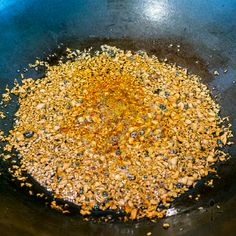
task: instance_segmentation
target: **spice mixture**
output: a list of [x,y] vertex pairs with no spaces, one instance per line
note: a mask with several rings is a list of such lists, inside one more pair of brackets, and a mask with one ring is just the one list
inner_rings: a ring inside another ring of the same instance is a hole
[[52,193],[57,198],[69,201],[81,207],[80,213],[84,215],[90,214],[92,210],[104,210],[109,209],[127,212],[130,219],[163,217],[166,212],[160,205],[168,207],[173,199],[185,192],[203,177],[208,175],[209,171],[214,172],[212,165],[219,160],[223,161],[227,156],[220,148],[228,143],[228,138],[232,135],[228,125],[223,125],[223,120],[219,116],[219,106],[212,99],[206,85],[202,84],[198,76],[191,74],[185,69],[165,62],[161,62],[154,56],[150,57],[145,52],[141,51],[134,53],[103,45],[101,50],[93,54],[88,51],[69,52],[74,56],[72,60],[52,66],[47,65],[47,71],[44,78],[36,80],[30,78],[24,79],[22,85],[16,84],[10,92],[19,96],[19,109],[15,115],[16,121],[13,129],[5,139],[8,143],[4,150],[17,150],[21,158],[21,168],[15,170],[15,174],[20,179],[21,171],[25,170],[48,191]]

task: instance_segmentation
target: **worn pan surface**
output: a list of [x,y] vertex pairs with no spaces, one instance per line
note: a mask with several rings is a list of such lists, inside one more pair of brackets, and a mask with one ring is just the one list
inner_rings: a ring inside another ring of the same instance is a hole
[[[2,92],[6,84],[13,85],[14,78],[19,78],[18,69],[22,70],[37,57],[44,58],[51,52],[58,51],[57,46],[61,43],[69,47],[82,49],[92,46],[96,48],[105,43],[127,49],[137,50],[143,49],[150,53],[188,67],[193,72],[202,76],[222,107],[222,115],[228,115],[233,125],[234,136],[236,127],[236,1],[202,0],[161,1],[141,0],[69,0],[65,1],[61,0],[22,0],[21,2],[13,0],[0,0],[0,91]],[[43,202],[37,201],[18,188],[4,172],[0,177],[0,235],[35,235],[39,236],[64,235],[72,236],[76,235],[146,235],[149,231],[154,235],[205,235],[209,236],[236,235],[236,150],[234,146],[229,149],[232,159],[219,167],[219,173],[220,179],[216,180],[215,188],[200,187],[194,194],[202,193],[199,201],[191,200],[186,197],[174,204],[177,214],[155,223],[144,221],[129,223],[116,222],[112,223],[83,222],[79,216],[64,216],[44,206]],[[8,130],[12,125],[12,115],[17,108],[14,104],[8,108],[8,119],[0,120],[0,129]],[[167,221],[172,225],[167,231],[162,228],[162,224]],[[214,76],[215,69],[219,72],[219,76]],[[180,52],[177,51],[177,45],[180,45]],[[30,75],[36,77],[41,76],[38,74]],[[172,43],[174,47],[167,47]]]

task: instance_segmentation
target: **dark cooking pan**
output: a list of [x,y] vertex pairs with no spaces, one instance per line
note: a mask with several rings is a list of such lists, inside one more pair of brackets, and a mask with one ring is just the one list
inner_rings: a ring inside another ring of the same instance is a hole
[[[135,50],[144,49],[149,53],[187,67],[193,72],[200,75],[222,107],[221,114],[230,118],[235,136],[236,119],[236,1],[200,0],[165,1],[137,0],[66,0],[29,0],[16,1],[12,0],[1,0],[0,5],[0,92],[2,93],[6,85],[12,86],[15,78],[19,78],[19,71],[24,71],[28,64],[33,62],[36,57],[46,58],[48,54],[56,52],[56,56],[50,59],[53,64],[63,52],[63,48],[68,47],[82,49],[92,47],[96,48],[105,43],[117,46],[121,48]],[[1,162],[0,191],[0,235],[82,235],[146,235],[149,231],[154,235],[236,235],[236,149],[233,145],[229,150],[232,158],[224,164],[217,166],[220,178],[215,179],[215,188],[207,187],[200,183],[198,188],[189,194],[194,195],[191,200],[186,194],[173,204],[173,215],[154,223],[146,220],[125,223],[116,221],[112,223],[84,222],[78,214],[66,216],[52,210],[41,201],[35,199],[22,190],[12,181],[6,170],[6,165]],[[12,117],[17,108],[17,104],[13,103],[7,108],[8,118],[0,121],[0,129],[7,131],[12,127]],[[30,76],[37,78],[43,75],[43,70],[36,73],[28,72]],[[161,227],[164,222],[169,222],[171,226],[167,231]],[[194,197],[201,195],[197,202]],[[176,46],[180,44],[180,52]],[[173,43],[173,47],[168,46]]]

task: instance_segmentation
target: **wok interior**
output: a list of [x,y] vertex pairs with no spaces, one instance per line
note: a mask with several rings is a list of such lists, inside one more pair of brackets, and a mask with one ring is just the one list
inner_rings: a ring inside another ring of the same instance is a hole
[[[29,4],[24,0],[21,7],[16,4],[11,4],[11,10],[7,7],[0,11],[2,35],[0,42],[0,62],[1,93],[7,84],[12,86],[14,78],[20,76],[16,69],[22,69],[34,61],[36,56],[44,58],[50,53],[55,52],[61,55],[57,47],[61,43],[65,46],[82,49],[92,47],[97,48],[104,43],[126,49],[137,50],[142,49],[163,59],[166,58],[170,61],[185,66],[203,78],[222,107],[222,116],[228,115],[235,131],[236,109],[235,100],[236,96],[234,80],[236,79],[235,65],[236,57],[236,42],[235,17],[233,13],[236,7],[230,0],[223,4],[219,1],[204,2],[184,1],[180,3],[161,1],[131,1],[127,2],[107,1],[88,1],[84,3],[80,1],[55,2],[33,1]],[[42,235],[62,234],[69,231],[69,235],[88,235],[92,235],[96,232],[102,232],[101,235],[143,235],[149,232],[160,232],[164,235],[172,234],[181,235],[191,230],[193,236],[199,232],[217,235],[224,231],[232,234],[235,215],[232,211],[236,204],[236,189],[235,178],[236,174],[235,159],[235,147],[233,146],[229,149],[232,159],[219,167],[219,174],[221,178],[216,180],[215,188],[199,187],[195,194],[201,193],[200,201],[196,201],[185,197],[180,201],[176,202],[175,207],[180,211],[178,215],[164,220],[170,222],[171,226],[168,232],[161,229],[162,220],[154,224],[145,221],[126,224],[120,222],[113,224],[96,224],[79,220],[79,216],[65,217],[44,207],[44,203],[37,201],[23,192],[11,182],[9,176],[1,175],[1,209],[6,209],[1,212],[1,227],[3,232],[12,232],[12,235],[19,233],[36,235],[38,232]],[[12,116],[17,108],[17,104],[12,104],[8,109],[10,119],[0,121],[0,129],[8,130],[12,125]],[[218,70],[221,76],[213,76],[213,70]],[[35,74],[28,72],[32,77],[39,77],[41,73]],[[176,44],[181,46],[181,51],[177,53]],[[209,224],[213,224],[214,228],[209,232]],[[170,44],[175,44],[174,48],[168,48]],[[13,222],[13,227],[9,228],[9,222]],[[205,210],[197,210],[201,205]],[[43,14],[39,9],[44,9]],[[215,205],[211,206],[214,199]],[[220,205],[220,210],[215,206]],[[207,9],[213,10],[209,13]],[[228,72],[224,73],[227,68]]]

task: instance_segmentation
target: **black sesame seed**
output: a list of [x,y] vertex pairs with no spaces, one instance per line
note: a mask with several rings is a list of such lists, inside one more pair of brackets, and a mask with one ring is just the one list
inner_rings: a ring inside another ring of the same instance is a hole
[[26,130],[23,134],[24,137],[27,138],[31,138],[34,134],[34,132],[29,130],[27,132]]
[[128,179],[131,180],[135,180],[137,178],[133,175],[128,175]]
[[125,170],[126,168],[126,166],[120,166],[120,169]]
[[161,89],[156,89],[155,91],[154,89],[154,94],[159,94],[161,91]]
[[188,104],[184,104],[184,108],[186,111],[189,107],[189,105]]
[[167,99],[170,95],[170,93],[169,92],[165,92],[165,96]]
[[129,135],[133,138],[136,138],[137,136],[137,132],[133,132]]
[[184,186],[180,183],[177,183],[176,186],[178,188],[182,188]]
[[161,110],[165,110],[166,108],[167,107],[163,104],[160,104],[159,106]]
[[107,53],[111,58],[114,58],[116,55],[116,53],[112,50],[108,50]]
[[121,155],[121,153],[120,149],[117,149],[115,153],[116,153],[117,156]]
[[100,208],[98,204],[97,204],[92,208],[95,210],[99,210]]
[[217,138],[217,143],[218,145],[222,145],[223,144],[222,140],[218,139]]
[[62,178],[61,176],[58,176],[57,181],[60,182],[61,182]]
[[81,187],[79,193],[82,194],[84,193],[84,189],[85,188]]
[[103,191],[102,194],[103,197],[107,197],[108,195],[109,194],[105,191]]
[[143,179],[147,179],[148,177],[149,176],[145,175],[144,174]]

